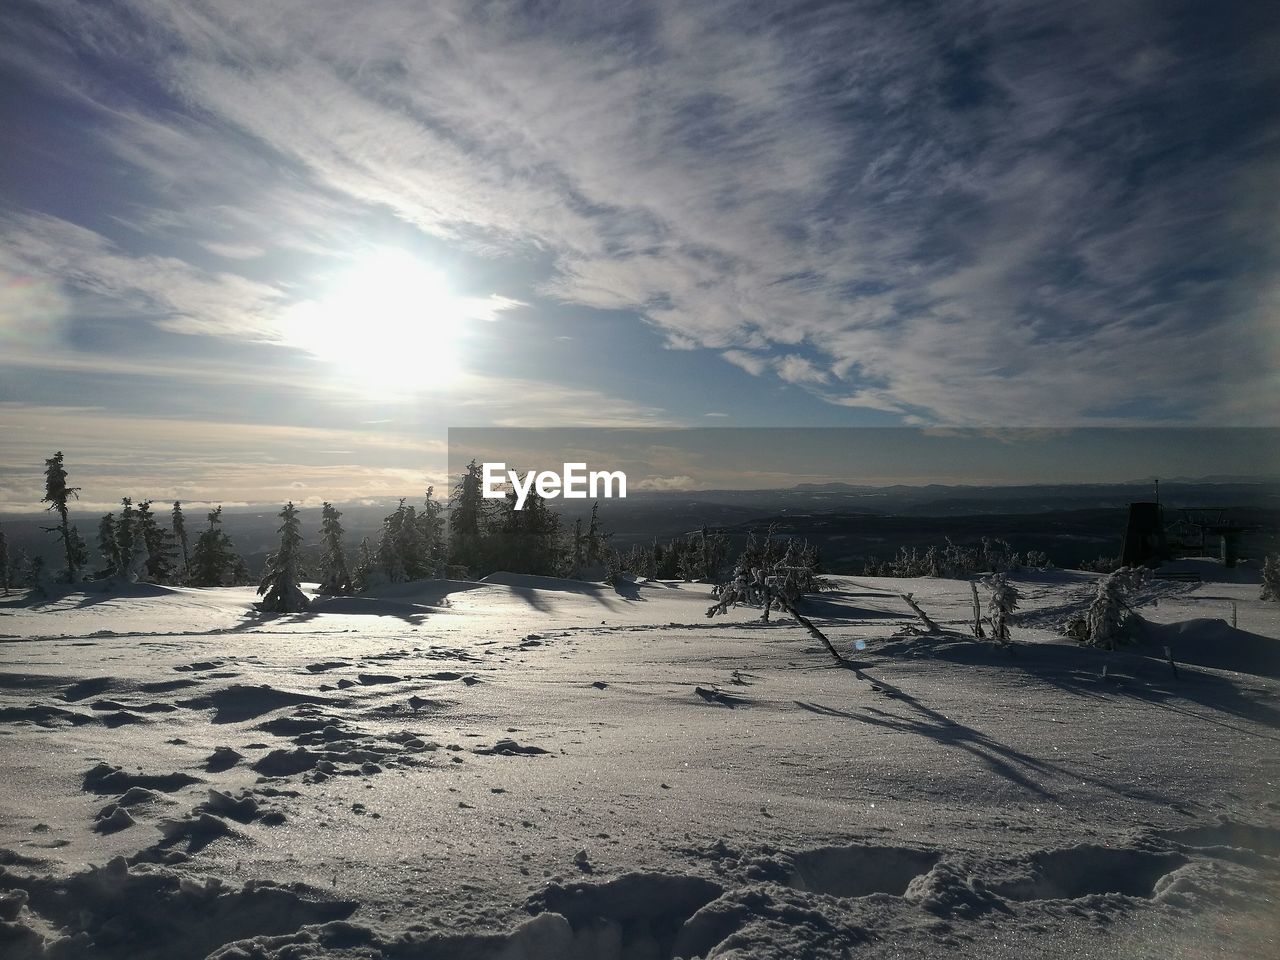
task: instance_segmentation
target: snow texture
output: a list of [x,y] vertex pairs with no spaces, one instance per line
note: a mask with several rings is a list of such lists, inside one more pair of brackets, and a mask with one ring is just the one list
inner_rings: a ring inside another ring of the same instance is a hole
[[[764,624],[750,607],[707,620],[710,586],[671,582],[634,582],[624,594],[608,584],[498,574],[482,582],[389,583],[369,596],[318,598],[302,613],[260,611],[252,588],[186,588],[117,583],[3,601],[0,617],[0,955],[17,960],[60,958],[571,960],[575,958],[1254,957],[1274,955],[1280,860],[1280,605],[1259,599],[1259,577],[1195,561],[1203,582],[1150,582],[1125,597],[1145,626],[1133,643],[1112,652],[1070,642],[1058,629],[1097,597],[1098,576],[1067,571],[1010,573],[1009,648],[974,639],[972,585],[961,579],[834,578],[834,590],[797,607],[841,652],[839,663],[786,612]],[[935,627],[923,631],[908,595]]]

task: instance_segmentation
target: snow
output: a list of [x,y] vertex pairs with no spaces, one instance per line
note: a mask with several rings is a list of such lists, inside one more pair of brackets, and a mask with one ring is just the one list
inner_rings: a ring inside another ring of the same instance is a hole
[[[1008,651],[971,637],[972,598],[968,581],[845,577],[802,609],[855,666],[842,668],[793,618],[740,607],[709,621],[710,587],[666,582],[607,584],[496,574],[482,582],[436,581],[382,586],[368,596],[320,598],[301,614],[263,614],[252,588],[87,587],[38,605],[0,600],[0,951],[6,957],[378,958],[841,957],[1179,957],[1276,955],[1276,888],[1280,875],[1279,604],[1259,601],[1256,573],[1196,562],[1202,582],[1152,581],[1137,602],[1148,629],[1143,645],[1109,653],[1063,641],[1056,626],[1090,603],[1098,577],[1064,570],[1010,576],[1021,598]],[[903,598],[909,593],[939,629],[927,632]]]

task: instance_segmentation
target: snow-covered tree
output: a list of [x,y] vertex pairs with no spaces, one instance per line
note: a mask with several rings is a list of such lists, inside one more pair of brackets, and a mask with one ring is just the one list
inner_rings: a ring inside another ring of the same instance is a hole
[[98,548],[104,564],[100,576],[107,578],[118,576],[122,571],[124,565],[120,557],[119,534],[118,527],[113,513],[109,512],[101,518],[98,530]]
[[56,533],[63,544],[65,565],[61,578],[64,582],[73,583],[80,579],[80,572],[88,561],[87,551],[83,541],[69,520],[68,500],[78,497],[79,488],[68,486],[63,454],[59,450],[54,456],[46,460],[45,481],[45,494],[41,501],[49,504],[48,510],[56,512],[60,521],[58,526],[43,528],[48,532]]
[[29,596],[44,598],[48,596],[48,578],[45,559],[41,556],[24,557],[22,573],[22,582],[29,592]]
[[116,525],[117,541],[116,557],[118,557],[117,572],[122,575],[126,573],[134,555],[134,542],[136,535],[136,520],[137,514],[131,498],[125,496],[122,501],[121,517]]
[[344,531],[340,522],[341,513],[330,502],[324,502],[322,509],[322,521],[321,534],[322,548],[319,592],[324,595],[346,595],[352,593],[352,577],[349,573],[342,541]]
[[1146,571],[1138,568],[1122,568],[1103,577],[1098,581],[1094,597],[1085,615],[1085,644],[1106,649],[1113,649],[1131,640],[1141,620],[1129,605],[1127,597],[1145,580]]
[[482,564],[484,559],[483,537],[486,517],[482,472],[476,461],[472,460],[450,497],[448,558],[450,563],[473,571]]
[[125,569],[125,579],[130,583],[146,582],[149,578],[149,566],[151,557],[145,538],[139,530],[132,539],[132,554]]
[[[516,510],[516,495],[512,491],[500,502],[489,522],[485,539],[485,564],[489,569],[548,576],[560,575],[566,563],[560,534],[559,517],[549,509],[545,499],[531,489],[522,509]],[[589,542],[584,547],[586,563],[592,564]],[[598,562],[603,563],[606,555],[601,551]]]
[[612,538],[612,534],[604,532],[599,515],[599,502],[594,500],[584,540],[584,556],[587,566],[597,566],[604,563],[608,548],[608,541]]
[[236,555],[232,541],[222,529],[221,524],[222,509],[221,505],[208,514],[208,526],[198,537],[192,552],[189,582],[195,586],[221,586],[244,582],[248,579],[242,558]]
[[761,619],[767,622],[771,608],[789,610],[806,595],[829,588],[829,583],[819,576],[820,558],[817,550],[806,542],[793,538],[775,539],[772,526],[763,540],[750,533],[743,551],[735,565],[731,580],[712,589],[717,602],[706,611],[708,618],[727,611],[730,607],[741,604],[761,607]]
[[293,503],[289,501],[279,514],[282,524],[279,530],[281,541],[279,549],[268,557],[266,571],[256,592],[264,598],[260,605],[263,610],[281,613],[299,612],[309,607],[310,601],[299,586],[299,565],[302,542],[299,517]]
[[378,581],[375,570],[371,546],[368,537],[362,539],[357,549],[356,561],[352,574],[352,586],[357,591],[363,591],[375,585]]
[[579,516],[574,522],[573,532],[569,543],[568,558],[568,576],[572,578],[579,578],[585,558],[585,541],[582,528],[582,520]]
[[982,582],[990,592],[987,607],[989,619],[992,625],[993,639],[998,646],[1006,646],[1011,642],[1010,625],[1010,618],[1017,608],[1020,596],[1015,586],[1009,582],[1003,573],[996,573]]
[[1029,550],[1025,556],[1025,565],[1029,568],[1040,571],[1049,570],[1053,568],[1053,563],[1046,553],[1036,550]]
[[1262,588],[1260,598],[1264,600],[1280,601],[1280,555],[1270,554],[1265,557],[1262,572]]
[[174,540],[178,547],[181,557],[181,566],[179,576],[180,581],[185,582],[189,576],[190,566],[190,553],[188,537],[185,526],[185,519],[180,501],[174,501],[171,512],[172,532]]
[[172,533],[160,525],[151,510],[151,501],[145,500],[138,505],[137,526],[137,539],[141,540],[146,549],[147,557],[144,576],[147,581],[155,583],[168,583],[174,579],[173,553],[174,546]]
[[425,546],[426,564],[429,570],[428,576],[437,575],[439,568],[447,562],[448,551],[445,539],[445,509],[443,504],[434,498],[434,486],[428,486],[422,509],[417,512],[416,522]]
[[415,562],[417,552],[416,529],[409,523],[410,531],[405,531],[407,509],[402,499],[396,510],[384,519],[374,557],[375,574],[377,582],[397,583],[411,579],[406,562]]

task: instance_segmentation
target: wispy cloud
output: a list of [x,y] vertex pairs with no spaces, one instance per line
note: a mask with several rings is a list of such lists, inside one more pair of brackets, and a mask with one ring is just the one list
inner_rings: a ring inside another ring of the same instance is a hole
[[[1192,5],[959,3],[942,5],[562,4],[527,13],[468,2],[421,4],[285,0],[267,5],[139,0],[92,10],[50,1],[58,31],[27,23],[4,49],[48,84],[61,84],[98,118],[94,133],[109,155],[145,176],[150,199],[119,215],[144,236],[180,233],[218,261],[120,246],[91,229],[44,216],[9,216],[10,258],[185,332],[271,338],[274,313],[297,292],[251,268],[263,249],[335,254],[378,212],[485,257],[544,258],[540,296],[582,306],[635,311],[678,349],[705,348],[754,375],[791,382],[836,405],[895,413],[908,422],[1054,424],[1145,418],[1267,422],[1277,408],[1275,170],[1278,123],[1263,94],[1280,79],[1265,55],[1275,24],[1224,11],[1208,26]],[[147,83],[106,83],[116,72]]]

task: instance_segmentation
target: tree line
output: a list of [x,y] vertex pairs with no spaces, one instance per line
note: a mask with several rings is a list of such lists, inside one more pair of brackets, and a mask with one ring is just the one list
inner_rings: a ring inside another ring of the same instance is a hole
[[[473,460],[449,497],[448,512],[429,486],[421,506],[402,501],[385,517],[375,538],[364,538],[349,555],[340,512],[330,501],[322,504],[319,559],[308,566],[298,511],[291,501],[281,510],[280,547],[268,557],[263,584],[270,580],[271,604],[292,596],[286,580],[317,579],[322,595],[350,594],[383,584],[447,576],[480,577],[497,570],[554,576],[579,576],[585,572],[619,567],[596,504],[568,530],[534,490],[518,511],[514,491],[498,501],[483,498],[480,467]],[[120,509],[101,516],[97,532],[98,564],[91,563],[88,546],[71,518],[71,505],[80,489],[70,485],[62,451],[45,461],[45,503],[58,522],[44,529],[56,537],[63,559],[60,569],[50,572],[43,557],[21,557],[14,561],[0,530],[0,578],[6,593],[12,581],[42,591],[49,578],[68,585],[91,579],[207,587],[251,584],[248,565],[223,527],[221,505],[208,512],[205,526],[192,540],[181,501],[174,501],[165,523],[149,501],[122,497]]]

